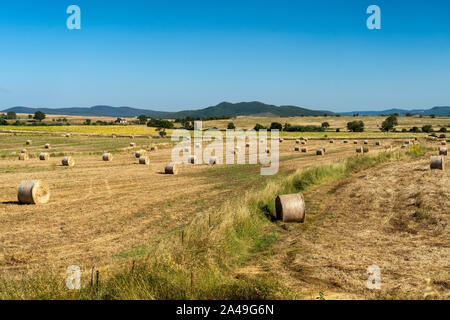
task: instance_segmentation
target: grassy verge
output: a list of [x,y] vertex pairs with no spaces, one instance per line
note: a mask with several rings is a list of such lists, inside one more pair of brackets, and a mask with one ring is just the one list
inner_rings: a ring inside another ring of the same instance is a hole
[[270,270],[261,275],[252,276],[239,274],[238,269],[252,264],[252,261],[263,259],[268,255],[272,254],[271,249],[280,228],[273,220],[274,212],[274,200],[278,194],[305,192],[311,186],[341,179],[352,173],[372,167],[385,162],[417,157],[424,155],[429,149],[416,145],[404,151],[384,152],[374,155],[354,157],[334,164],[306,169],[279,180],[270,180],[263,189],[250,191],[238,199],[232,199],[219,209],[206,215],[199,215],[182,230],[174,230],[170,233],[161,235],[145,248],[123,255],[124,265],[120,271],[102,277],[98,286],[90,287],[88,277],[82,278],[82,284],[86,286],[77,292],[65,289],[62,277],[51,274],[44,274],[25,276],[19,281],[0,281],[0,299],[241,299],[262,299],[293,298],[289,292]]

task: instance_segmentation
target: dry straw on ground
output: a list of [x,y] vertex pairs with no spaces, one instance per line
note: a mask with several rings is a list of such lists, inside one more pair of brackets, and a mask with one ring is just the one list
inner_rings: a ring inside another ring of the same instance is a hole
[[111,153],[104,153],[102,157],[103,161],[112,161],[113,157]]
[[275,203],[277,219],[279,219],[285,222],[298,222],[303,223],[305,219],[305,201],[303,196],[300,192],[295,194],[281,195],[276,198]]
[[445,169],[444,157],[440,156],[431,156],[430,161],[430,169],[434,169],[443,170]]
[[178,172],[178,165],[174,163],[167,163],[165,166],[165,174],[172,174],[176,175]]
[[75,165],[75,161],[73,157],[69,156],[67,156],[62,158],[62,165],[64,166],[73,167]]
[[18,188],[18,199],[19,203],[24,204],[44,204],[48,202],[50,198],[50,190],[48,186],[44,181],[38,180],[25,180],[27,181],[22,181]]

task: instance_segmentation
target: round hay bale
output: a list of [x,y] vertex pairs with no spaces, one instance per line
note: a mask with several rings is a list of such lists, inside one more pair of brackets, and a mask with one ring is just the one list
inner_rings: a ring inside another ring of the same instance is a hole
[[263,143],[265,140],[264,139],[260,139],[260,143]]
[[363,150],[364,153],[368,153],[369,152],[369,148],[368,147],[364,147]]
[[32,145],[32,140],[27,140],[26,143],[26,145]]
[[407,147],[406,144],[403,144],[401,147],[401,149],[405,149]]
[[300,151],[300,150],[299,146],[295,146],[294,151]]
[[135,153],[135,157],[138,158],[139,158],[145,155],[147,152],[146,150],[139,150]]
[[322,157],[325,153],[325,151],[323,149],[320,149],[316,150],[316,155],[321,155]]
[[139,160],[139,164],[145,165],[149,165],[150,164],[150,160],[149,156],[145,155],[144,155],[140,157]]
[[250,143],[246,143],[246,147],[250,147]]
[[266,148],[265,151],[267,154],[270,154],[270,149],[268,148]]
[[21,153],[27,153],[27,149],[23,149],[22,148]]
[[284,141],[281,137],[279,140],[280,144],[281,143]]
[[184,150],[184,152],[190,152],[190,148],[189,147],[185,147]]
[[307,152],[307,148],[305,147],[304,146],[301,150],[302,153],[306,153]]
[[238,146],[234,148],[236,149],[235,150],[238,152],[240,151],[240,147]]
[[363,151],[362,147],[361,146],[357,146],[356,149],[356,153],[362,153]]
[[44,148],[45,146],[45,149],[51,149],[51,148],[50,144],[46,143],[48,144],[45,144]]
[[16,156],[17,154],[17,152],[13,151],[11,154],[11,155]]
[[112,138],[117,138],[116,134],[112,134]]
[[353,141],[354,144],[358,144],[358,141],[356,140]]
[[369,144],[369,141],[368,140],[364,140],[364,144],[367,145]]
[[326,152],[326,148],[327,147],[323,146],[320,148],[322,149],[325,154]]
[[201,147],[200,143],[195,143],[195,148],[198,149]]
[[441,145],[446,145],[446,141],[441,141]]
[[176,175],[178,172],[178,168],[177,164],[173,163],[167,163],[165,166],[165,174],[171,174]]
[[39,159],[43,161],[49,160],[50,159],[50,155],[47,153],[42,153],[39,155]]
[[67,156],[62,158],[62,165],[65,166],[73,167],[75,165],[75,161],[73,157],[69,156]]
[[330,140],[329,143],[332,144],[334,143],[334,140]]
[[282,195],[278,196],[275,201],[276,213],[277,219],[281,220],[287,223],[292,222],[303,223],[305,219],[305,201],[303,196],[300,192],[295,194]]
[[103,161],[112,161],[113,157],[111,153],[104,153],[102,157]]
[[380,146],[381,145],[380,141],[377,141],[375,142],[376,146]]
[[306,145],[306,141],[302,140],[301,143],[302,145]]
[[133,142],[131,142],[130,145],[130,147],[135,147],[135,143]]
[[444,170],[445,166],[444,162],[444,158],[441,156],[431,156],[430,161],[430,169],[433,170],[433,169]]
[[18,199],[19,203],[24,204],[44,204],[48,202],[50,198],[50,190],[48,186],[44,181],[38,180],[25,180],[27,181],[22,181],[18,188]]
[[404,143],[406,145],[410,144],[410,141],[409,140],[405,140]]
[[28,153],[22,153],[20,154],[18,159],[22,161],[29,160],[29,156]]
[[217,162],[217,158],[215,157],[210,157],[209,162],[210,165],[215,165]]
[[72,135],[69,134],[64,135],[68,138]]
[[348,140],[344,140],[343,143],[346,144],[348,143]]
[[195,164],[196,158],[196,156],[194,155],[192,155],[188,157],[188,163],[191,164]]
[[439,153],[439,155],[445,155],[445,157],[448,153],[448,152],[447,148],[440,148]]
[[158,147],[156,146],[152,146],[151,149],[152,152],[154,152],[158,151]]
[[296,139],[296,144],[299,144],[300,142],[300,140],[298,139]]

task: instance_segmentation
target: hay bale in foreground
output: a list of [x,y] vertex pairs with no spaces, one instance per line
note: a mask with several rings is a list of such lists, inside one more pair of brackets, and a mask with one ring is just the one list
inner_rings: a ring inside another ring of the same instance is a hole
[[19,203],[24,204],[44,204],[48,202],[50,198],[50,190],[48,186],[44,181],[38,180],[25,180],[27,181],[22,181],[18,188],[18,199]]
[[47,149],[51,149],[51,148],[50,144],[46,143],[48,144],[45,144],[44,148]]
[[39,159],[43,161],[49,160],[50,159],[50,155],[47,153],[42,153],[39,155]]
[[174,174],[174,175],[178,173],[178,168],[177,164],[173,163],[167,163],[165,166],[165,174]]
[[448,149],[446,148],[440,148],[439,153],[439,155],[445,155],[445,157],[448,153]]
[[431,156],[430,161],[430,169],[433,170],[433,169],[444,170],[445,166],[444,162],[444,158],[441,156]]
[[145,150],[139,150],[135,153],[135,157],[138,158],[140,158],[146,154],[148,152]]
[[286,223],[293,222],[303,223],[305,219],[305,201],[303,196],[300,192],[295,194],[282,195],[278,196],[275,201],[276,213],[277,219],[279,219]]
[[113,157],[111,153],[104,153],[102,157],[103,161],[112,161]]
[[29,160],[29,156],[28,153],[21,153],[18,158],[18,159],[22,161]]
[[325,153],[325,151],[323,149],[320,149],[316,150],[316,155],[321,155],[322,157]]
[[62,165],[64,166],[73,167],[75,165],[75,161],[73,157],[69,156],[67,156],[62,158]]
[[363,151],[362,147],[361,146],[357,146],[356,149],[356,153],[362,153]]
[[27,140],[26,143],[26,145],[32,145],[32,140]]
[[150,164],[150,160],[149,156],[145,155],[144,155],[140,157],[139,160],[139,164],[145,165],[149,165]]

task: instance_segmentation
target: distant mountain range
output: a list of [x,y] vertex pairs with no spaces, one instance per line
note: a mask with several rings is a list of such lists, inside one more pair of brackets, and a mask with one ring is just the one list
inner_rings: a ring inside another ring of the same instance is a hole
[[450,106],[438,106],[428,109],[415,109],[411,110],[397,109],[391,109],[380,111],[359,111],[339,113],[342,115],[350,115],[357,114],[361,115],[372,116],[387,115],[397,113],[403,116],[408,113],[416,115],[425,115],[430,116],[428,115],[445,116],[450,116]]
[[334,115],[332,111],[320,111],[307,109],[294,106],[278,106],[266,104],[259,102],[246,102],[236,103],[222,102],[217,105],[197,110],[189,110],[177,112],[167,112],[139,109],[127,107],[97,106],[86,108],[62,108],[58,109],[42,108],[15,107],[4,110],[3,112],[13,111],[19,113],[32,114],[39,110],[47,114],[56,115],[89,116],[126,117],[136,117],[143,114],[155,118],[184,118],[188,116],[196,118],[219,116],[227,116],[231,117],[240,116],[265,116],[282,117],[297,116]]
[[[228,117],[243,116],[278,117],[309,116],[337,115],[333,112],[324,110],[314,110],[293,106],[278,106],[266,104],[259,102],[245,102],[235,103],[223,102],[218,105],[196,110],[188,110],[176,112],[168,112],[138,109],[129,107],[96,106],[88,108],[60,108],[58,109],[44,108],[12,107],[1,112],[13,111],[19,113],[32,114],[39,110],[47,114],[55,115],[90,116],[125,117],[136,117],[143,114],[155,118],[167,118],[172,119],[190,117],[196,118],[220,116],[230,116]],[[339,114],[344,115],[351,115],[355,114],[371,116],[386,115],[396,113],[403,115],[409,113],[414,114],[444,116],[450,116],[450,106],[442,106],[429,109],[406,110],[402,109],[392,109],[380,111],[364,111],[344,112]]]

